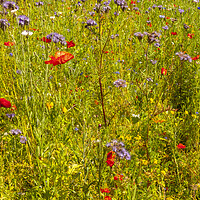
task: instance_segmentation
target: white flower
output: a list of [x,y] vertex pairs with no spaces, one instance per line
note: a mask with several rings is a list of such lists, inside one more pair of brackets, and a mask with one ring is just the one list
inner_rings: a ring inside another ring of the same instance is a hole
[[132,116],[136,118],[140,118],[139,113],[138,115],[132,114]]
[[50,16],[50,19],[53,19],[51,20],[55,19],[55,16]]
[[30,35],[34,34],[32,33],[34,32],[24,30],[21,34],[25,36]]
[[19,10],[17,9],[13,9],[15,10],[11,10],[11,13],[14,13]]

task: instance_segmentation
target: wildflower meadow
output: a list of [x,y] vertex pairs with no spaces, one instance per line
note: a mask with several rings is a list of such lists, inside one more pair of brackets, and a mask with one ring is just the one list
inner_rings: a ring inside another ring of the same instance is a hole
[[21,199],[78,200],[196,200],[200,199],[200,16],[200,0],[140,0],[136,1],[124,0],[48,0],[39,1],[21,0],[12,1],[0,0],[0,163],[0,200],[13,200]]

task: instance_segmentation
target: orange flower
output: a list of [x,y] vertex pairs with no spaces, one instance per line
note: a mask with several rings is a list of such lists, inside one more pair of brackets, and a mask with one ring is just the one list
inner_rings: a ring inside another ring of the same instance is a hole
[[55,53],[55,57],[51,56],[48,56],[52,59],[48,61],[45,61],[45,64],[53,64],[53,66],[66,63],[68,61],[74,58],[75,57],[71,54],[67,52],[61,51],[59,51]]

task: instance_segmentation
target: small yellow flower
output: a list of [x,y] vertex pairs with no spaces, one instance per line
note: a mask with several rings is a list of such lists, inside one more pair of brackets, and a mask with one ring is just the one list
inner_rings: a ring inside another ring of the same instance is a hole
[[63,113],[66,113],[67,111],[66,107],[63,107],[62,109]]
[[198,117],[196,115],[192,114],[192,117],[196,119]]
[[47,106],[48,110],[52,109],[54,105],[52,101],[51,103],[47,103],[46,106]]
[[165,176],[166,174],[167,173],[163,170],[162,169],[161,174]]
[[154,164],[158,164],[158,160],[155,159],[154,162]]
[[188,115],[188,111],[185,111],[185,114]]
[[150,102],[153,103],[154,103],[154,99],[150,98]]
[[149,164],[148,163],[148,160],[142,160],[142,164],[145,165]]
[[176,112],[172,111],[171,110],[171,114],[174,114]]

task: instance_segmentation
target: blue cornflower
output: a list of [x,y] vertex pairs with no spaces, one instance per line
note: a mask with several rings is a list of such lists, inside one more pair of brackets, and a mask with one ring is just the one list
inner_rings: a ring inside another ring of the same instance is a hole
[[79,130],[76,126],[74,130],[77,131]]

